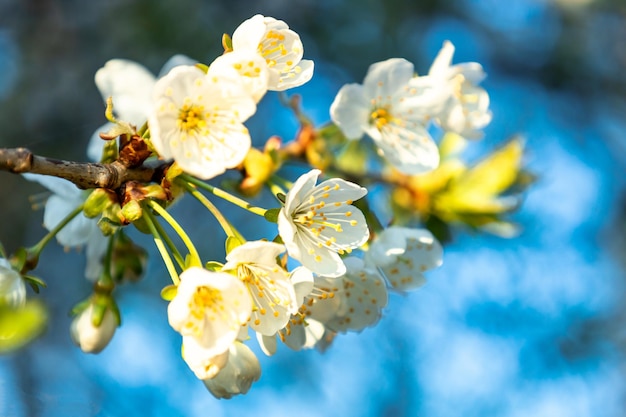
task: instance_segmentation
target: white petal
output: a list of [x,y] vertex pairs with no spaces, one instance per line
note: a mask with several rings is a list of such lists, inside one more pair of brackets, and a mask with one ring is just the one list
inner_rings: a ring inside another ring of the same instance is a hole
[[103,268],[103,260],[108,246],[109,238],[104,236],[96,224],[93,228],[87,242],[85,277],[94,283],[101,275]]
[[277,243],[265,241],[250,241],[233,249],[226,257],[227,263],[224,265],[223,270],[231,270],[237,267],[238,264],[260,264],[270,266],[277,266],[276,257],[285,251],[285,247],[282,245]]
[[253,383],[260,378],[261,370],[259,362],[253,352],[244,344],[236,342],[229,348],[229,356],[227,364],[214,378],[202,380],[209,391],[217,398],[231,398],[235,395],[247,393]]
[[267,28],[264,16],[257,14],[239,25],[234,32],[232,37],[233,50],[246,49],[256,50],[266,32]]
[[[97,228],[97,220],[87,218],[81,212],[64,227],[56,236],[59,243],[64,246],[71,247],[80,246],[88,242],[90,236],[94,228]],[[53,229],[73,211],[77,207],[83,202],[78,202],[70,200],[69,201],[58,195],[51,195],[46,203],[44,215],[44,227],[49,230]]]
[[289,72],[280,72],[276,85],[270,86],[269,89],[273,91],[283,91],[287,89],[294,88],[302,85],[309,81],[312,77],[314,72],[314,62],[311,60],[300,60],[298,64],[293,67]]
[[363,83],[366,97],[370,97],[378,100],[379,98],[383,99],[388,96],[392,96],[405,87],[414,74],[414,67],[412,63],[402,58],[394,58],[379,62],[371,65]]
[[317,243],[320,240],[312,240],[315,238],[308,236],[302,236],[303,233],[298,233],[295,237],[295,243],[300,249],[299,258],[290,253],[294,258],[301,262],[301,264],[316,274],[323,276],[334,277],[342,275],[345,271],[345,266],[339,255],[335,252],[323,246],[318,248]]
[[194,338],[183,336],[182,354],[183,358],[192,371],[193,371],[197,378],[202,380],[215,377],[220,370],[226,366],[229,355],[229,349],[216,355],[211,352],[204,349],[202,345],[198,344]]
[[61,178],[51,176],[36,174],[26,173],[21,175],[28,180],[40,183],[42,185],[55,194],[59,195],[69,200],[76,201],[82,201],[82,191],[75,186],[72,182]]
[[113,98],[114,111],[120,119],[136,125],[144,124],[152,104],[151,95],[156,79],[146,68],[136,62],[120,59],[114,59],[109,61],[95,73],[95,82],[104,100],[109,97]]
[[264,59],[253,50],[243,49],[224,54],[212,62],[208,71],[207,76],[219,76],[225,72],[230,72],[235,71],[238,75],[244,89],[253,97],[254,101],[258,103],[268,90],[269,75],[269,71]]
[[453,55],[455,51],[455,47],[451,42],[446,40],[438,54],[434,60],[429,71],[429,75],[433,75],[438,76],[444,74],[446,74],[451,64]]
[[5,305],[14,308],[22,307],[26,301],[26,290],[24,281],[17,271],[14,270],[6,259],[0,257],[0,306]]
[[277,350],[277,341],[275,335],[267,336],[260,333],[256,333],[257,340],[261,349],[267,356],[271,356],[275,354]]
[[379,153],[393,166],[397,169],[407,174],[413,175],[428,172],[436,168],[439,164],[439,151],[437,146],[423,126],[416,125],[409,128],[397,126],[390,123],[383,127],[379,137],[375,134],[378,130],[374,128],[370,129],[368,133],[375,141],[379,149]]
[[309,192],[313,190],[321,171],[317,169],[313,169],[310,171],[300,176],[293,185],[287,194],[284,207],[284,211],[291,215],[295,212],[302,203],[304,199],[308,198]]
[[330,108],[330,114],[333,121],[342,131],[348,139],[360,139],[364,132],[367,128],[371,111],[369,102],[364,93],[363,87],[358,84],[347,84],[340,89]]

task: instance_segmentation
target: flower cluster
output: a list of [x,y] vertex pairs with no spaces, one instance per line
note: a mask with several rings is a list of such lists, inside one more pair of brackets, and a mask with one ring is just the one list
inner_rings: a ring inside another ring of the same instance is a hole
[[[437,144],[431,135],[434,127],[446,132],[445,138],[478,138],[491,119],[488,93],[478,85],[485,75],[479,63],[451,64],[455,47],[446,41],[427,75],[417,76],[412,63],[397,57],[371,65],[363,83],[342,86],[329,110],[333,123],[317,130],[300,108],[298,96],[283,100],[302,124],[295,141],[285,144],[279,137],[269,137],[262,151],[252,147],[252,139],[245,124],[268,91],[282,91],[304,84],[312,78],[314,62],[304,59],[301,38],[282,21],[257,14],[240,25],[231,36],[223,35],[224,54],[207,65],[179,55],[171,58],[157,77],[135,62],[115,59],[96,72],[95,82],[107,104],[107,124],[95,133],[88,147],[89,158],[125,173],[143,174],[117,185],[84,191],[64,180],[28,174],[26,178],[40,183],[54,193],[45,201],[44,226],[50,231],[40,243],[13,256],[10,263],[0,252],[0,306],[24,306],[26,272],[36,267],[40,251],[53,238],[66,247],[88,246],[86,276],[94,282],[93,294],[75,306],[70,335],[83,352],[98,353],[108,345],[122,319],[113,292],[119,285],[139,279],[144,269],[145,254],[123,231],[129,224],[152,237],[173,282],[160,293],[167,302],[168,323],[182,338],[181,358],[217,399],[246,393],[261,374],[260,362],[246,343],[255,339],[264,353],[272,356],[282,343],[294,350],[313,348],[324,350],[338,334],[360,331],[380,321],[391,291],[404,292],[419,288],[426,280],[425,273],[442,265],[443,248],[434,234],[413,220],[404,228],[400,214],[432,216],[452,222],[480,203],[477,216],[495,215],[494,202],[504,204],[499,195],[513,184],[519,172],[521,146],[511,146],[495,165],[506,177],[495,180],[497,172],[480,165],[469,170],[451,162],[445,149],[449,139]],[[167,209],[182,194],[190,195],[213,215],[226,235],[224,260],[203,260],[189,235]],[[249,241],[210,199],[221,198],[274,224],[276,232],[265,239]],[[366,133],[373,141],[376,151],[392,169],[376,169],[373,173],[365,166],[367,142],[356,142]],[[258,207],[236,195],[236,190],[249,197],[265,189],[271,190],[277,208]],[[223,190],[205,181],[233,169],[243,178],[235,187],[231,180]],[[392,220],[383,223],[369,204],[384,202],[384,186],[391,197],[382,214]],[[282,176],[294,172],[280,169],[291,162],[302,174],[293,182]],[[161,224],[165,222],[186,248],[184,252]],[[341,155],[333,155],[333,145],[342,146]],[[382,185],[370,192],[362,185]],[[302,170],[302,161],[307,161],[314,167]]]
[[481,65],[477,63],[450,65],[454,51],[452,43],[446,42],[432,64],[428,75],[415,76],[413,64],[402,58],[394,58],[371,65],[362,84],[349,84],[342,87],[331,106],[330,112],[333,121],[343,132],[348,139],[359,140],[366,133],[375,143],[379,153],[396,169],[407,174],[421,174],[435,169],[439,164],[439,150],[429,132],[429,125],[432,121],[445,130],[469,137],[481,136],[478,131],[490,123],[489,98],[485,90],[476,85],[485,77]]

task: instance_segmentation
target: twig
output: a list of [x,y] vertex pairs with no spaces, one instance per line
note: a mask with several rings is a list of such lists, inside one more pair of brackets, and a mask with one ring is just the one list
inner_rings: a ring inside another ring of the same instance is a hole
[[0,171],[6,171],[18,174],[31,173],[53,176],[65,179],[72,182],[81,189],[104,188],[114,190],[118,188],[123,184],[132,180],[142,182],[160,182],[165,167],[170,164],[161,161],[151,166],[144,165],[130,169],[118,160],[108,164],[77,162],[54,159],[36,155],[26,148],[0,148]]

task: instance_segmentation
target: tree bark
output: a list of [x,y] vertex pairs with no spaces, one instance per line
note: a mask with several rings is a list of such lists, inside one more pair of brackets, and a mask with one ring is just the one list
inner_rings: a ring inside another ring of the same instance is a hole
[[160,161],[154,164],[130,168],[119,161],[115,161],[109,164],[79,162],[60,160],[36,155],[26,148],[0,148],[0,170],[18,174],[27,173],[32,173],[53,176],[65,179],[72,182],[81,189],[103,188],[113,190],[117,189],[123,184],[129,181],[148,182],[161,182],[164,168],[170,164]]

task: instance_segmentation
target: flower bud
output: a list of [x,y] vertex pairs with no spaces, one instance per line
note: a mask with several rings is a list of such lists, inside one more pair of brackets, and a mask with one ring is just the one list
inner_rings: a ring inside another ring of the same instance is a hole
[[0,306],[8,306],[12,308],[18,308],[24,306],[26,299],[26,290],[24,281],[18,272],[14,270],[6,259],[0,257]]
[[202,380],[206,387],[216,398],[220,399],[224,398],[229,399],[238,394],[246,394],[250,388],[252,384],[260,378],[261,370],[259,362],[253,352],[245,345],[239,342],[234,342],[229,349],[228,361],[223,369],[214,378]]
[[125,204],[121,210],[121,213],[125,221],[129,222],[133,222],[139,219],[143,214],[143,210],[140,203],[136,200],[132,200]]
[[[74,318],[70,328],[70,334],[73,341],[84,353],[99,353],[106,347],[112,338],[116,329],[119,325],[119,321],[113,309],[108,306],[101,306],[92,301],[87,307]],[[102,315],[102,308],[105,308]]]
[[107,190],[102,188],[98,188],[91,192],[85,201],[83,211],[85,216],[89,218],[94,218],[100,215],[111,204],[116,201],[115,194]]

